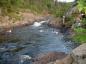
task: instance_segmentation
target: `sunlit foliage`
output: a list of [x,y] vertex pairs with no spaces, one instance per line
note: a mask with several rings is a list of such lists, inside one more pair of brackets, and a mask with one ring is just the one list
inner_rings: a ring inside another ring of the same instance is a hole
[[78,7],[80,11],[82,11],[86,13],[86,0],[78,0]]

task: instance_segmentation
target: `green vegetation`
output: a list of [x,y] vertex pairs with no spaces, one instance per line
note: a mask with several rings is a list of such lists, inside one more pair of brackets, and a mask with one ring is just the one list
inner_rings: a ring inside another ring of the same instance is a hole
[[9,13],[14,12],[18,13],[19,10],[24,9],[28,9],[32,11],[33,12],[39,13],[43,13],[44,11],[50,13],[48,14],[52,14],[57,17],[60,16],[64,16],[62,15],[66,12],[65,11],[69,10],[68,9],[71,5],[71,3],[66,4],[64,3],[57,3],[57,4],[56,6],[53,0],[0,0],[0,7],[2,10],[4,14],[8,14],[9,16]]
[[[75,35],[73,36],[73,40],[82,44],[82,43],[86,43],[86,17],[82,18],[81,19],[81,27],[78,27],[74,28]],[[79,11],[85,13],[86,16],[86,0],[78,0],[78,7]]]
[[82,26],[80,27],[78,27],[74,28],[75,35],[73,36],[73,40],[80,43],[86,43],[86,18],[83,18],[81,22]]
[[75,36],[74,34],[73,40],[80,43],[86,43],[86,29],[82,28],[75,28],[74,30],[75,32]]
[[86,0],[78,0],[78,7],[80,11],[82,11],[86,13]]
[[[15,17],[15,18],[19,19],[21,18],[16,15],[20,12],[18,11],[26,10],[26,9],[34,13],[41,14],[50,14],[56,17],[62,17],[69,8],[70,8],[71,4],[72,3],[58,3],[58,1],[56,5],[53,0],[0,0],[0,7],[1,15],[7,15],[11,17]],[[80,43],[86,42],[86,33],[85,35],[86,31],[86,18],[84,18],[83,20],[82,18],[81,24],[82,22],[82,27],[81,28],[79,27],[74,29],[74,30],[76,34],[73,39],[76,41],[82,42]],[[86,13],[86,1],[84,0],[78,0],[78,9],[81,11]],[[74,19],[74,16],[72,17],[73,16],[69,17],[65,20],[67,21],[66,24],[67,26],[71,26],[74,22],[73,23]]]
[[16,12],[20,6],[21,6],[23,1],[21,0],[0,0],[0,8],[4,14],[7,14],[12,12]]
[[83,18],[81,24],[82,22],[82,27],[86,29],[86,18]]
[[74,28],[75,32],[80,34],[81,33],[86,33],[86,29],[82,28],[75,28],[75,30]]

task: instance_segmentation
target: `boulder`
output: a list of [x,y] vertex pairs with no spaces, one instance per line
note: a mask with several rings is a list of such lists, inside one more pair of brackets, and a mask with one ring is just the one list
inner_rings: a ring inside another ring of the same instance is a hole
[[71,56],[72,54],[73,60],[74,60],[72,64],[86,64],[86,43],[81,45],[80,46],[73,50]]
[[[54,62],[52,61],[60,60],[67,56],[68,55],[63,52],[49,52],[47,53],[46,53],[38,55],[38,57],[36,58],[34,58],[34,62],[31,64],[47,64],[47,63],[52,64]],[[50,62],[51,62],[52,63],[50,63]]]
[[49,64],[72,64],[73,60],[71,56],[72,55],[67,55],[66,57],[60,60],[55,60],[57,61],[48,63]]
[[84,44],[83,44],[76,48],[68,55],[64,58],[59,60],[57,58],[57,60],[53,62],[49,62],[48,64],[86,64],[86,43]]

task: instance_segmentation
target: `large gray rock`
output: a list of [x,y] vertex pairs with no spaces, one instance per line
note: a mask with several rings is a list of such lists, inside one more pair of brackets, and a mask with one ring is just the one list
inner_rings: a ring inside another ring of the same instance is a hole
[[73,59],[74,60],[72,64],[86,64],[86,43],[84,44],[83,44],[78,47],[72,51],[72,55]]
[[47,64],[86,64],[86,43],[84,44],[83,44],[78,47],[71,52],[73,53],[71,53],[65,57],[65,58],[61,60],[56,60],[55,62],[51,62]]

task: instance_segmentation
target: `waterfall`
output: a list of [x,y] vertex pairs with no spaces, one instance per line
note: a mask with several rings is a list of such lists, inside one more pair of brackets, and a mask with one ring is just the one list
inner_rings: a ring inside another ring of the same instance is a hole
[[77,2],[78,1],[74,1],[73,3],[72,1],[72,4],[70,8],[64,13],[64,16],[68,17],[69,16],[74,12],[74,10],[78,9],[76,8]]

